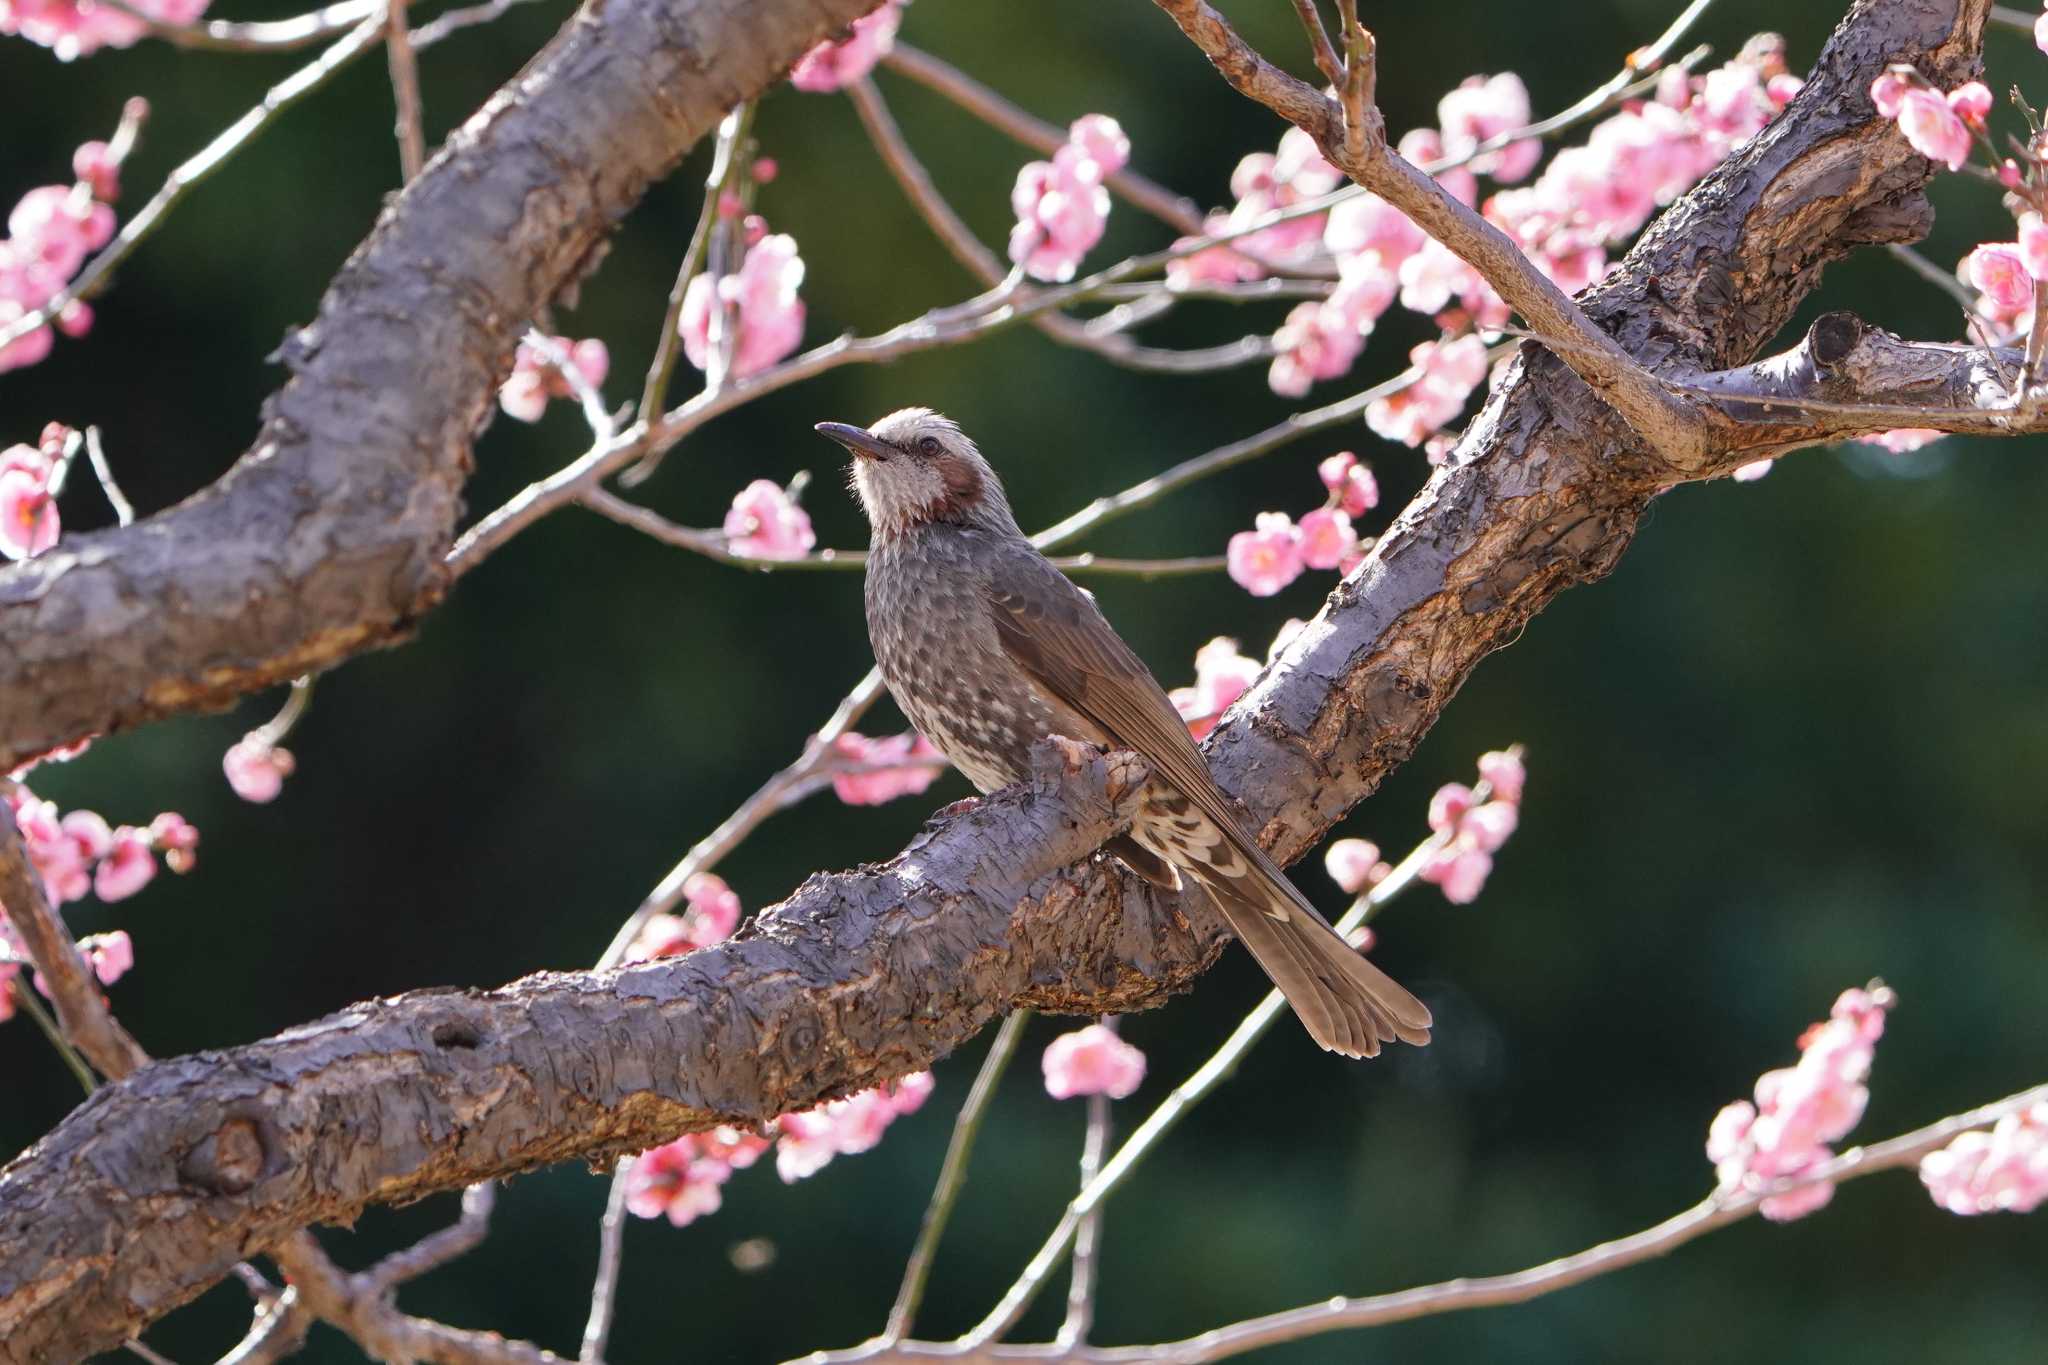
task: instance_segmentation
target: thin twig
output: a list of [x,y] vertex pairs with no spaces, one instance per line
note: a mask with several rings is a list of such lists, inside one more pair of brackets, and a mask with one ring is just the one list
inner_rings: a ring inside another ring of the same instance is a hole
[[154,1350],[138,1339],[134,1339],[123,1343],[123,1350],[154,1365],[176,1365],[169,1358]]
[[486,1239],[495,1202],[495,1186],[486,1181],[464,1189],[457,1221],[400,1251],[389,1254],[363,1275],[366,1291],[381,1295],[404,1283],[420,1277],[472,1251]]
[[[729,187],[742,159],[737,152],[750,124],[753,104],[747,101],[731,111],[720,125],[698,219],[672,287],[654,357],[645,380],[638,411],[643,420],[662,411],[681,347],[679,322],[687,287],[699,270],[717,217],[719,200]],[[621,480],[630,487],[646,479],[659,463],[659,456],[651,455]]]
[[519,4],[529,3],[533,0],[486,0],[486,2],[446,11],[431,22],[414,31],[412,44],[415,51],[423,50],[462,30],[492,22]]
[[395,131],[399,149],[403,183],[409,184],[424,168],[425,152],[422,103],[416,58],[408,26],[405,0],[386,0],[386,48],[390,81],[393,88],[396,120]]
[[605,1209],[600,1222],[600,1254],[579,1354],[581,1365],[593,1365],[604,1358],[616,1309],[617,1289],[623,1257],[623,1236],[627,1213],[625,1203],[631,1161],[629,1157],[615,1163]]
[[1313,59],[1317,69],[1331,86],[1339,87],[1344,83],[1345,75],[1343,65],[1330,41],[1315,0],[1292,0],[1293,6],[1310,43]]
[[[1103,1212],[1099,1205],[1081,1220],[1076,1232],[1072,1257],[1066,1315],[1055,1340],[1063,1346],[1085,1345],[1094,1320],[1095,1294],[1099,1279],[1099,1257]],[[1110,1096],[1099,1091],[1088,1096],[1086,1133],[1080,1163],[1080,1187],[1085,1189],[1100,1173],[1112,1132]],[[1115,1028],[1114,1018],[1106,1015],[1101,1021],[1104,1027]]]
[[1885,250],[1894,258],[1924,280],[1943,290],[1967,312],[1974,313],[1976,302],[1975,295],[1951,272],[1945,271],[1923,254],[1909,246],[1894,243],[1886,245]]
[[91,466],[110,506],[116,514],[117,524],[126,527],[136,519],[133,507],[119,486],[102,447],[99,429],[95,425],[85,428],[85,448]]
[[1989,17],[1991,21],[2014,30],[2031,34],[2041,15],[2003,6],[1995,5],[1991,7]]
[[[788,558],[765,558],[735,551],[723,530],[688,527],[673,523],[648,509],[628,501],[599,486],[586,491],[577,501],[592,511],[668,545],[707,557],[717,562],[756,571],[813,570],[863,571],[868,552],[861,550],[826,549]],[[1143,559],[1117,558],[1083,554],[1055,559],[1054,563],[1065,571],[1153,579],[1219,571],[1227,567],[1225,556]]]
[[18,974],[5,984],[12,993],[15,1002],[36,1024],[88,1095],[98,1088],[99,1080],[65,1035],[61,1027],[39,1000],[27,976]]
[[885,1330],[885,1340],[901,1340],[909,1334],[924,1293],[939,1244],[964,1181],[973,1148],[988,1107],[1032,1016],[1032,1010],[1019,1008],[1006,1015],[959,1112],[939,1174]]
[[383,0],[347,0],[284,20],[248,23],[216,20],[182,26],[164,22],[123,0],[100,0],[113,9],[143,24],[150,36],[180,48],[226,52],[280,52],[303,48],[354,26],[382,9]]

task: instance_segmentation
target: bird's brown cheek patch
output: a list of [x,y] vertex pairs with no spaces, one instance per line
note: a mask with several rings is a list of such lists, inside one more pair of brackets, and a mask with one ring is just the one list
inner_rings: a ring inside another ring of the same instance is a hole
[[983,482],[980,472],[968,461],[949,455],[940,457],[935,463],[945,488],[947,501],[957,508],[971,507],[982,498]]

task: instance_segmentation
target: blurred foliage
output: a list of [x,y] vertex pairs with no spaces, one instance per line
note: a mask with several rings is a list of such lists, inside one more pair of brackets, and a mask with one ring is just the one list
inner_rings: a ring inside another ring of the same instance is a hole
[[[1613,578],[1568,594],[1476,675],[1425,745],[1344,827],[1401,850],[1422,832],[1426,796],[1488,748],[1525,741],[1532,774],[1523,826],[1477,906],[1448,908],[1427,887],[1388,915],[1380,957],[1438,1007],[1438,1043],[1349,1066],[1283,1028],[1109,1208],[1099,1341],[1155,1341],[1318,1298],[1515,1268],[1654,1222],[1705,1190],[1704,1130],[1845,986],[1882,974],[1901,994],[1860,1136],[1882,1136],[2042,1079],[2048,610],[2039,528],[2048,472],[2034,440],[1946,443],[1914,457],[1809,451],[1758,484],[1686,488],[1661,501]],[[411,643],[338,670],[292,743],[302,765],[275,806],[240,805],[221,780],[219,754],[282,698],[113,739],[35,780],[43,794],[129,821],[177,808],[204,830],[200,869],[118,907],[78,906],[77,929],[130,928],[141,965],[112,992],[125,1023],[160,1054],[238,1044],[369,996],[586,964],[670,862],[794,752],[869,662],[854,576],[737,573],[569,509],[530,531],[465,581]],[[216,479],[248,442],[279,371],[264,360],[370,225],[397,175],[383,62],[373,54],[199,190],[122,273],[90,337],[0,381],[0,441],[31,439],[45,419],[97,424],[137,505],[158,509]],[[1276,1348],[1269,1360],[2001,1359],[2039,1352],[2048,1221],[1939,1213],[1906,1174],[1852,1184],[1825,1213],[1785,1228],[1750,1222],[1660,1261],[1539,1302]],[[745,480],[818,471],[809,499],[823,545],[857,545],[863,528],[811,423],[928,402],[965,420],[1003,469],[1027,526],[1285,414],[1256,370],[1195,379],[1131,375],[1022,331],[884,368],[841,371],[718,421],[672,455],[646,500],[680,522],[712,525]],[[613,1360],[771,1361],[878,1330],[981,1041],[940,1067],[936,1099],[869,1153],[786,1189],[763,1167],[733,1180],[723,1212],[688,1229],[632,1225]],[[1143,0],[999,6],[921,0],[904,32],[1057,122],[1097,109],[1124,121],[1139,168],[1206,203],[1224,200],[1234,160],[1278,136]],[[886,325],[970,288],[887,181],[844,101],[779,90],[764,102],[758,133],[784,169],[762,207],[805,251],[811,339]],[[66,176],[71,147],[107,133],[132,92],[155,105],[123,210],[303,57],[204,55],[152,44],[70,65],[0,40],[0,199]],[[1468,73],[1518,69],[1542,111],[1564,105],[1665,24],[1677,0],[1373,6],[1390,127],[1431,121],[1434,97]],[[1083,1112],[1045,1099],[1030,1058],[1059,1025],[1042,1021],[1000,1097],[922,1325],[946,1333],[975,1321],[1043,1236],[1072,1183]],[[603,1182],[564,1168],[512,1183],[484,1249],[406,1290],[410,1309],[569,1348],[584,1316]],[[1393,511],[1424,479],[1420,458],[1354,426],[1187,491],[1088,546],[1108,553],[1212,554],[1260,508],[1312,506],[1315,459],[1349,446],[1375,461]],[[610,341],[617,399],[634,389],[696,208],[704,147],[631,220],[560,330]],[[1107,608],[1170,685],[1218,632],[1260,651],[1285,617],[1313,613],[1329,578],[1314,574],[1263,602],[1219,579],[1097,584]],[[814,871],[887,856],[964,783],[952,776],[925,799],[851,810],[824,798],[785,814],[722,868],[753,907]],[[1020,149],[887,72],[879,80],[938,181],[986,240],[1001,241]],[[432,140],[475,111],[569,13],[541,0],[421,57]],[[1191,996],[1126,1024],[1153,1064],[1126,1126],[1205,1054],[1264,988],[1248,958],[1232,952]],[[1818,300],[1917,337],[1957,336],[1953,304],[1875,253],[1832,272]],[[78,1099],[31,1027],[0,1027],[0,1150],[25,1147]],[[565,404],[535,429],[500,420],[481,442],[470,506],[485,510],[581,448]],[[1841,4],[1722,0],[1698,31],[1726,55],[1758,28],[1783,28],[1797,66],[1815,55]],[[228,1284],[148,1334],[175,1359],[211,1359],[247,1324],[246,1295]],[[454,1217],[449,1196],[323,1238],[351,1266]],[[1933,257],[2011,230],[1978,186],[1942,182]],[[1254,42],[1306,70],[1287,6],[1232,6]],[[2030,44],[1995,34],[1991,84],[2041,82]],[[1119,204],[1103,254],[1162,244],[1163,229]],[[1357,376],[1389,374],[1413,338],[1391,320]],[[1216,304],[1165,340],[1212,339],[1247,317]],[[84,478],[63,505],[73,528],[105,518]],[[750,1238],[773,1244],[773,1266],[744,1274],[729,1253]],[[352,1360],[352,1346],[323,1329],[305,1359]],[[1334,888],[1308,863],[1302,885],[1334,909]]]

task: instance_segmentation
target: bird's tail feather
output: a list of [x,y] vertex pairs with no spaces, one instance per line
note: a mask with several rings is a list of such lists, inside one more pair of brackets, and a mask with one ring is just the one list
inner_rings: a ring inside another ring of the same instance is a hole
[[1431,1014],[1421,1002],[1353,948],[1277,873],[1269,877],[1259,866],[1243,867],[1233,876],[1207,864],[1187,867],[1208,891],[1229,924],[1288,1001],[1315,1041],[1325,1049],[1351,1056],[1375,1057],[1384,1043],[1398,1040],[1421,1046],[1430,1040]]

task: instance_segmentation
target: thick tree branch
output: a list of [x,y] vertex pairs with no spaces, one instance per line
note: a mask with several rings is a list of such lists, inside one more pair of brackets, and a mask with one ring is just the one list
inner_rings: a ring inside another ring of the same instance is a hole
[[873,6],[874,0],[614,0],[580,15],[446,147],[394,203],[332,284],[314,323],[289,338],[280,354],[294,376],[270,401],[257,443],[218,485],[130,528],[73,536],[39,557],[0,570],[0,772],[55,745],[182,711],[222,707],[241,694],[329,666],[363,649],[397,642],[441,598],[471,445],[520,335],[538,311],[591,265],[611,228],[731,106],[777,80],[803,50]]

